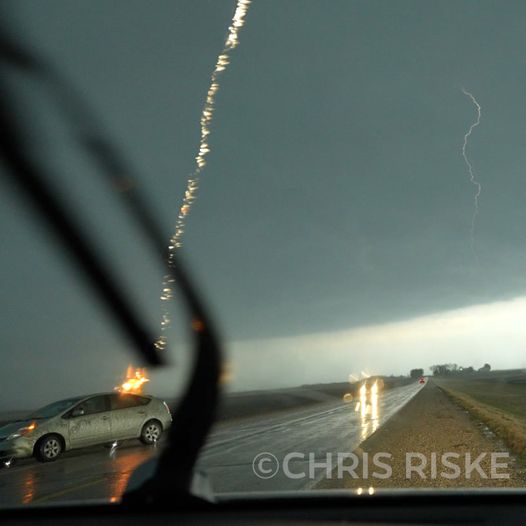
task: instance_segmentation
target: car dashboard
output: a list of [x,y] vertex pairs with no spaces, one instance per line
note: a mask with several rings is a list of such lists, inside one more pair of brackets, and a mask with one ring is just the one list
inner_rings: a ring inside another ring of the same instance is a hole
[[346,492],[311,491],[298,494],[287,493],[271,494],[255,493],[246,495],[234,494],[218,496],[215,502],[198,502],[182,507],[172,504],[161,503],[143,506],[97,504],[92,506],[81,505],[32,507],[2,510],[0,514],[1,524],[14,524],[22,526],[38,523],[43,526],[75,523],[85,525],[110,526],[153,524],[166,525],[170,524],[187,525],[206,524],[222,526],[250,525],[259,526],[274,525],[278,526],[367,525],[383,526],[394,525],[491,525],[495,524],[522,525],[526,523],[525,492],[504,490],[500,491],[404,491],[383,491],[376,495],[351,496]]

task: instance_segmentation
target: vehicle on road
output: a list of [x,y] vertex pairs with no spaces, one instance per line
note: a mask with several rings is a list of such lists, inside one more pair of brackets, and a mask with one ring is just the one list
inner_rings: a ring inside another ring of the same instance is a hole
[[23,458],[33,456],[43,463],[56,460],[64,451],[129,439],[138,439],[147,446],[156,443],[171,423],[170,410],[165,402],[152,396],[113,392],[96,394],[66,399],[52,403],[31,414],[26,418],[0,427],[0,458]]

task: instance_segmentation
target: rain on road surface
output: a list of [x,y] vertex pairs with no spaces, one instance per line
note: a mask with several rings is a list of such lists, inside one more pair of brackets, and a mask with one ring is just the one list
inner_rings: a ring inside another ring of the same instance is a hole
[[[357,399],[350,403],[334,402],[262,417],[220,424],[216,427],[199,459],[199,466],[208,472],[214,492],[309,489],[324,475],[324,469],[318,470],[315,478],[289,479],[280,471],[273,477],[266,480],[258,478],[253,471],[252,465],[255,455],[262,452],[270,452],[280,460],[288,453],[295,452],[315,455],[316,460],[325,458],[325,453],[351,452],[411,399],[423,386],[416,383],[367,395],[367,411],[363,404],[356,410]],[[40,464],[32,459],[22,460],[12,467],[0,470],[0,507],[78,500],[98,499],[114,502],[120,498],[134,469],[162,449],[162,444],[153,449],[132,443],[117,448],[112,454],[108,448],[99,447],[69,452],[52,464]],[[301,460],[290,463],[291,471],[308,473],[306,462]]]

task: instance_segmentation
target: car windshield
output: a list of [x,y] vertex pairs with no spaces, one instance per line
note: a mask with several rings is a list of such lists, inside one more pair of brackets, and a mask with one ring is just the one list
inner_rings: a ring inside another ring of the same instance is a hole
[[81,397],[72,398],[63,400],[49,404],[28,415],[27,419],[41,419],[50,418],[56,416],[70,408],[77,402],[83,398]]
[[[196,464],[216,494],[344,489],[354,497],[384,489],[526,489],[526,297],[525,172],[526,70],[524,66],[526,2],[519,0],[262,0],[70,1],[8,0],[3,7],[0,48],[8,38],[27,51],[33,62],[16,53],[0,61],[9,104],[22,131],[24,155],[42,170],[54,196],[65,201],[109,276],[104,285],[123,294],[168,366],[148,366],[134,341],[95,292],[99,279],[90,282],[45,220],[8,183],[9,164],[0,165],[1,284],[0,506],[88,501],[120,502],[137,467],[162,454],[193,364],[192,335],[202,332],[203,321],[194,318],[189,332],[180,280],[170,277],[127,207],[132,196],[141,196],[162,228],[162,254],[182,259],[218,329],[225,352],[220,378],[221,398],[215,422]],[[55,424],[45,420],[73,406],[82,394],[91,398]],[[125,168],[103,152],[109,142]],[[29,413],[35,423],[14,424]]]

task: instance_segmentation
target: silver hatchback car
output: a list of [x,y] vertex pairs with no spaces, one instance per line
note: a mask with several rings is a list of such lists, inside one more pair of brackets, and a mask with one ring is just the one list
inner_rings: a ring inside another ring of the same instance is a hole
[[33,413],[23,420],[11,423],[0,427],[0,458],[21,458],[33,456],[43,462],[49,462],[57,459],[65,451],[100,444],[111,443],[115,441],[138,438],[145,444],[153,444],[159,440],[162,434],[171,424],[170,410],[165,402],[152,396],[118,393],[114,392],[97,394],[67,399],[50,404]]

